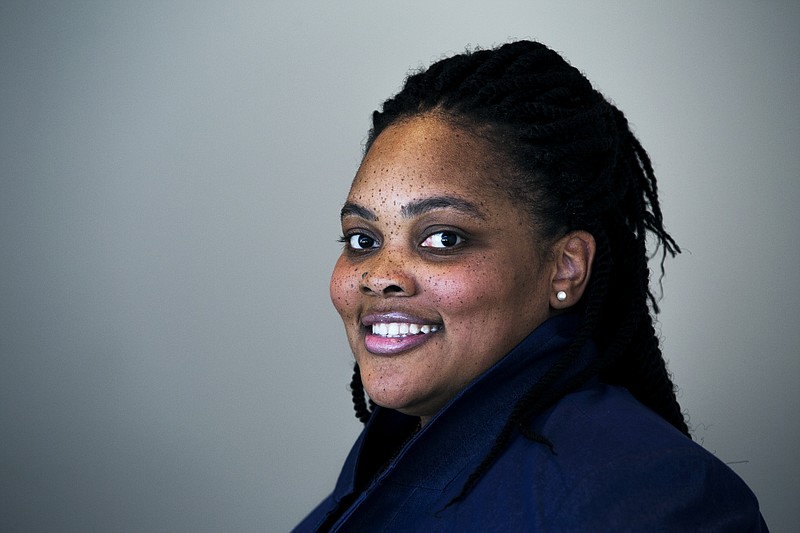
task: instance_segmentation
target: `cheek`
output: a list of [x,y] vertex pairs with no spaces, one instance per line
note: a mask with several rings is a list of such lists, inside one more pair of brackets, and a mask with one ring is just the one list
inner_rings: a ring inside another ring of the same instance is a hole
[[435,304],[451,314],[469,313],[474,312],[475,309],[487,305],[496,289],[491,279],[487,278],[486,273],[478,273],[473,269],[456,269],[439,276],[432,276],[428,279],[431,292]]
[[338,312],[343,316],[347,314],[354,307],[359,288],[357,268],[347,264],[346,260],[340,257],[335,266],[331,276],[329,289],[331,301]]
[[450,272],[443,276],[431,280],[431,287],[438,306],[452,317],[459,317],[459,321],[464,320],[466,328],[472,328],[490,322],[502,321],[521,313],[528,314],[527,305],[522,304],[531,298],[532,287],[530,285],[527,273],[521,276],[514,272],[492,263],[489,267],[479,264],[468,268]]

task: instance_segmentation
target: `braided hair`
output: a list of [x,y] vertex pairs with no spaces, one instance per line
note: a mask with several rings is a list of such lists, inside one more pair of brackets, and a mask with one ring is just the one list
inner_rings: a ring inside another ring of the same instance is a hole
[[[659,310],[651,287],[646,238],[649,233],[661,251],[661,276],[667,254],[674,256],[681,250],[664,228],[653,167],[647,154],[631,131],[623,113],[606,100],[577,69],[566,62],[560,55],[538,42],[518,41],[489,50],[479,50],[450,57],[408,77],[401,91],[373,113],[373,125],[366,141],[366,151],[381,132],[394,123],[428,114],[482,136],[513,168],[501,186],[527,209],[544,239],[554,239],[572,230],[585,230],[595,238],[597,250],[587,291],[573,312],[582,314],[578,332],[571,346],[544,375],[517,402],[491,450],[468,480],[457,500],[462,499],[502,451],[516,431],[553,449],[546,437],[530,431],[530,419],[595,375],[607,383],[624,386],[638,399],[686,435],[690,435],[654,331],[653,317]],[[371,413],[356,365],[351,385],[357,418],[366,423]],[[599,356],[579,372],[568,378],[568,370],[588,341],[596,343]]]

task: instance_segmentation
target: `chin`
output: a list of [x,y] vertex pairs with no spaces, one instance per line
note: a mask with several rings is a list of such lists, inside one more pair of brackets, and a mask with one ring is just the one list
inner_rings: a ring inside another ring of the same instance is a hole
[[368,383],[364,383],[365,390],[372,401],[376,404],[384,408],[393,409],[408,414],[412,414],[408,410],[414,411],[413,406],[416,402],[414,397],[408,393],[407,389],[400,387],[392,387],[385,384],[372,386]]

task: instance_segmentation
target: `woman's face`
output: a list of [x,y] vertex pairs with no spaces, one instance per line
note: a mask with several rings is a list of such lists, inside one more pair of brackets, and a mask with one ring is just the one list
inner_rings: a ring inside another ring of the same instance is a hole
[[364,158],[341,214],[345,248],[333,271],[330,288],[332,301],[342,319],[368,395],[377,404],[427,419],[474,378],[491,366],[548,317],[551,282],[555,267],[531,227],[529,215],[489,181],[500,172],[485,141],[434,118],[428,117],[393,125],[380,134]]

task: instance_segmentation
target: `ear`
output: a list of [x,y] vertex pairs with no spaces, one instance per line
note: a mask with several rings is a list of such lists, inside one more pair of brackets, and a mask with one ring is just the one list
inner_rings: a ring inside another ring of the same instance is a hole
[[586,231],[579,230],[570,232],[555,243],[553,249],[555,261],[551,285],[550,304],[551,308],[558,310],[566,309],[576,304],[581,298],[589,282],[592,264],[596,248],[594,237]]

